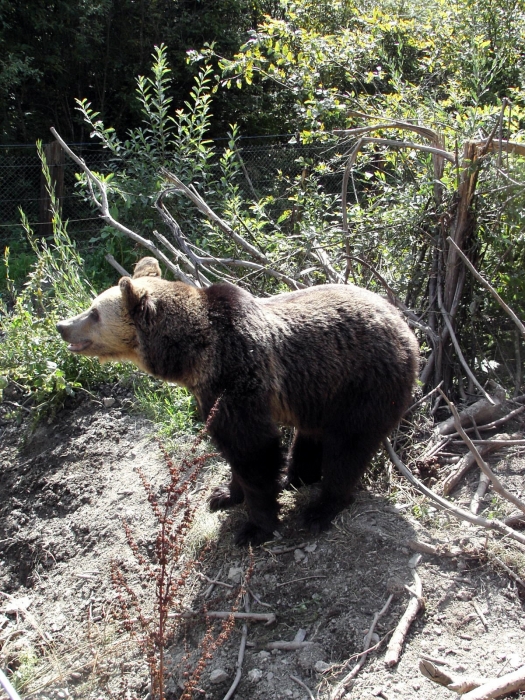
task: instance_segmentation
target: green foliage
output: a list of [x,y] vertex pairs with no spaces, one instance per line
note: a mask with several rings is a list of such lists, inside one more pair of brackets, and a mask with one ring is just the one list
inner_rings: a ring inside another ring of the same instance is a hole
[[[101,366],[97,359],[78,357],[70,353],[55,328],[57,321],[78,313],[89,305],[95,293],[83,274],[83,262],[68,234],[66,226],[61,220],[44,155],[39,143],[39,152],[51,199],[51,207],[53,214],[53,238],[49,244],[43,239],[36,239],[25,216],[21,213],[23,226],[36,259],[23,289],[17,293],[8,277],[8,286],[14,298],[13,308],[9,312],[5,304],[0,309],[0,330],[4,336],[0,348],[0,374],[3,378],[4,389],[8,378],[16,382],[25,389],[37,411],[47,409],[60,402],[65,395],[74,393],[76,388],[115,379],[120,368],[113,366]],[[9,270],[9,256],[6,252],[5,267]]]
[[[426,123],[440,121],[453,127],[463,122],[466,110],[470,109],[481,118],[485,107],[495,107],[504,95],[522,106],[524,96],[521,84],[525,65],[522,48],[525,14],[522,0],[510,0],[496,4],[487,0],[466,0],[452,5],[445,0],[415,1],[408,4],[387,0],[379,4],[365,1],[316,4],[308,0],[295,0],[286,4],[285,18],[266,17],[233,59],[220,57],[225,86],[249,87],[255,82],[265,82],[275,97],[274,109],[280,111],[286,97],[293,94],[293,109],[288,114],[288,128],[321,131],[347,126],[352,120],[349,110],[367,111],[401,119],[419,119]],[[202,56],[217,55],[217,51],[209,46]]]
[[150,378],[142,374],[134,383],[134,391],[137,407],[145,417],[149,418],[156,424],[159,436],[163,438],[164,442],[168,445],[170,440],[182,433],[191,433],[195,425],[196,407],[193,397],[186,389]]

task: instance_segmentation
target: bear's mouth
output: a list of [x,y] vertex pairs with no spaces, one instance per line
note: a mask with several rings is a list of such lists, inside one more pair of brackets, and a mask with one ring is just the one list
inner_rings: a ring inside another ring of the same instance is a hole
[[82,351],[86,349],[92,344],[92,340],[86,340],[76,343],[70,343],[68,346],[68,350],[72,352],[77,353]]

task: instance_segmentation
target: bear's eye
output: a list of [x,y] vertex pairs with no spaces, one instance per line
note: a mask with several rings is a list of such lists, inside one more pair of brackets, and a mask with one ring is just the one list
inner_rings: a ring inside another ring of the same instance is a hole
[[90,317],[92,321],[98,322],[100,319],[100,314],[98,310],[99,309],[93,308],[90,312]]

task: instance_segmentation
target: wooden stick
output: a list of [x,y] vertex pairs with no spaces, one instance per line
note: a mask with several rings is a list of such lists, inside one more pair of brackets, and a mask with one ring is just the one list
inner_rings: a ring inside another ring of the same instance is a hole
[[[525,513],[525,504],[505,488],[501,483],[499,479],[492,471],[487,464],[482,458],[474,443],[462,428],[459,415],[455,407],[440,389],[440,393],[448,405],[453,415],[456,429],[474,456],[479,467],[483,471],[493,484],[493,489],[504,498],[512,503]],[[507,444],[512,444],[517,441],[507,441]],[[484,444],[486,441],[478,441]]]
[[419,671],[427,678],[454,691],[459,694],[465,693],[486,683],[487,679],[483,677],[473,676],[456,676],[439,667],[427,658],[421,658],[419,664]]
[[514,692],[521,689],[525,688],[525,666],[522,667],[512,672],[498,678],[493,679],[473,690],[463,695],[461,700],[491,700]]
[[478,515],[475,515],[455,505],[449,501],[435,493],[414,476],[394,451],[387,437],[383,442],[391,460],[402,475],[406,477],[409,482],[422,493],[428,497],[433,501],[442,509],[450,513],[459,519],[496,531],[511,538],[525,546],[525,536],[508,526],[497,518],[490,520]]
[[391,667],[397,664],[400,658],[404,642],[412,623],[415,619],[419,611],[424,606],[423,597],[422,582],[414,567],[413,573],[415,585],[415,596],[411,597],[404,613],[389,642],[386,653],[384,662],[387,667]]
[[356,664],[352,669],[335,687],[330,696],[330,700],[340,700],[345,692],[348,685],[352,679],[356,676],[363,665],[371,648],[370,647],[370,642],[378,621],[387,611],[393,598],[393,594],[391,594],[382,609],[375,614],[367,634],[364,641],[364,653]]
[[235,619],[239,619],[255,621],[261,621],[266,622],[267,625],[270,625],[276,621],[276,617],[275,613],[259,613],[216,611],[208,611],[205,613],[201,611],[188,610],[181,613],[168,613],[169,618],[183,617],[181,618],[191,618],[203,614],[209,618],[220,619],[226,619],[232,617]]
[[481,505],[481,501],[485,495],[487,491],[490,484],[490,480],[488,476],[483,472],[480,475],[478,486],[470,504],[470,510],[472,513],[477,514]]
[[270,642],[266,644],[266,648],[270,650],[276,649],[288,651],[293,651],[307,647],[314,643],[311,641],[276,641],[274,642]]

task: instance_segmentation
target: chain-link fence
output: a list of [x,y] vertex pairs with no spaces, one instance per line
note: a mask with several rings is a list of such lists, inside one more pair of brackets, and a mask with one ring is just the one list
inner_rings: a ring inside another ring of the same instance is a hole
[[[46,234],[45,221],[46,199],[42,181],[41,165],[35,146],[0,146],[0,251],[8,242],[24,235],[20,222],[20,208],[24,212],[37,235]],[[245,177],[241,187],[248,198],[258,198],[275,191],[275,184],[280,172],[289,179],[301,174],[305,162],[314,163],[329,157],[327,147],[318,145],[306,145],[289,143],[289,138],[241,138],[239,150]],[[96,211],[80,196],[75,187],[75,173],[81,169],[66,156],[63,164],[51,167],[62,169],[63,185],[61,196],[63,217],[69,221],[68,232],[77,241],[87,240],[101,228],[101,222]],[[110,156],[108,152],[89,144],[75,144],[74,151],[82,156],[90,168],[102,172],[107,168]],[[325,191],[335,194],[340,191],[342,174],[337,173],[324,175],[322,183]],[[223,142],[219,140],[216,145],[218,159],[223,149]]]

